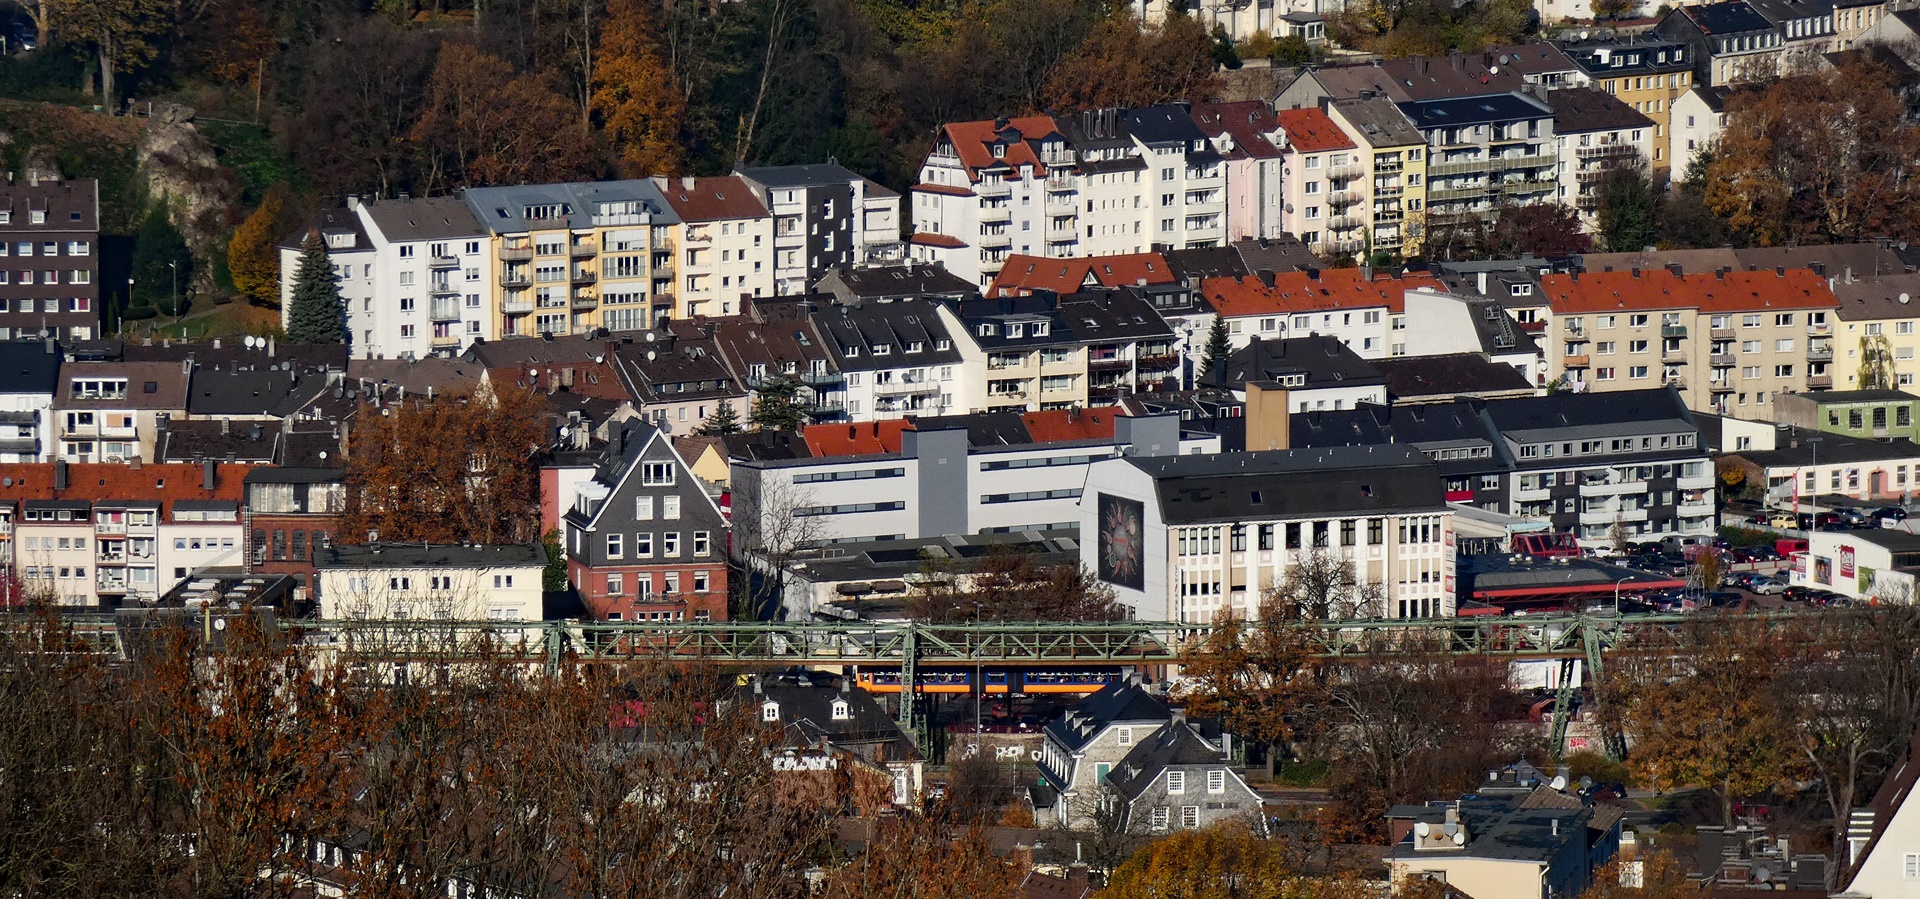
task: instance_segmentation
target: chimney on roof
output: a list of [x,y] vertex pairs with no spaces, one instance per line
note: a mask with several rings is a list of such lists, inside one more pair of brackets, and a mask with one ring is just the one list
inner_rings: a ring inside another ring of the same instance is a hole
[[222,436],[226,436],[230,434],[230,430],[231,420],[223,418],[220,423]]
[[1631,274],[1632,278],[1637,279],[1641,277],[1641,267],[1636,266],[1631,269]]
[[1808,266],[1816,275],[1824,278],[1826,274],[1826,264],[1821,261],[1809,262]]
[[697,182],[693,176],[682,176],[680,179],[681,190],[694,190]]
[[203,463],[203,489],[207,491],[215,490],[216,480],[217,463],[210,460]]
[[63,459],[56,459],[54,469],[54,487],[55,491],[64,490],[68,487],[68,463]]
[[1458,51],[1449,51],[1449,61],[1453,69],[1459,72],[1463,72],[1465,62],[1464,55]]
[[[1274,271],[1262,269],[1257,274],[1257,278],[1265,287],[1270,289],[1274,287],[1276,283]],[[1317,278],[1317,271],[1309,270],[1309,278]]]
[[52,337],[48,337],[44,343],[46,352],[51,355],[57,353],[57,343]]
[[1731,267],[1723,266],[1716,270],[1716,280],[1724,281],[1727,274],[1731,271]]
[[1667,270],[1676,278],[1684,278],[1684,268],[1681,262],[1669,262],[1666,266]]
[[1786,266],[1776,266],[1776,276],[1784,278],[1786,271]]

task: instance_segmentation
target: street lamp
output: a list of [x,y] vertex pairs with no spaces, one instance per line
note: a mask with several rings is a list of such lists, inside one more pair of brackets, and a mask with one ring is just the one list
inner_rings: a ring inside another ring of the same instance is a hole
[[1628,575],[1620,578],[1614,583],[1614,613],[1616,617],[1620,615],[1620,586],[1627,580],[1633,579],[1634,575]]
[[1816,530],[1818,526],[1818,505],[1817,500],[1819,483],[1820,479],[1817,464],[1817,449],[1823,438],[1813,437],[1806,440],[1811,450],[1810,468],[1812,468],[1813,484],[1809,492],[1809,501],[1811,512],[1809,531]]
[[176,325],[183,316],[178,303],[177,272],[177,261],[169,261],[168,264],[171,271],[171,276],[172,294],[171,303],[175,306],[176,314]]

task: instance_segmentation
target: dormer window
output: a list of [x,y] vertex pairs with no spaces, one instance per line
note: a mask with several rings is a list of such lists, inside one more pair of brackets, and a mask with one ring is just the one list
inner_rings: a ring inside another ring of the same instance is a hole
[[918,353],[924,351],[924,342],[920,341],[910,341],[907,345],[906,352],[911,353]]
[[878,345],[873,345],[871,349],[874,356],[884,356],[890,354],[891,349],[890,345],[880,344]]
[[935,346],[937,351],[948,351],[951,347],[951,341],[945,338],[936,340]]
[[993,324],[985,323],[978,326],[977,330],[978,336],[988,337],[995,336],[997,329]]
[[1049,324],[1045,322],[1034,322],[1031,327],[1032,336],[1039,337],[1043,337],[1049,335]]
[[992,154],[995,159],[1005,159],[1006,145],[1001,143],[994,143],[992,146]]
[[762,720],[765,722],[774,722],[778,721],[780,717],[779,710],[779,704],[771,699],[763,702],[761,708]]
[[1023,324],[1019,323],[1009,323],[1007,326],[1007,336],[1010,338],[1020,338],[1025,336],[1025,328]]
[[831,719],[837,721],[846,721],[852,719],[850,705],[845,699],[835,699],[832,704],[831,709]]

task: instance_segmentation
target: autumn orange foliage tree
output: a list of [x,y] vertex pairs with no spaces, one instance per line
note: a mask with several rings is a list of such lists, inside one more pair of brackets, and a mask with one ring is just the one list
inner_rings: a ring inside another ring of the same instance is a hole
[[596,66],[590,104],[606,136],[613,144],[625,170],[634,177],[680,174],[686,167],[680,134],[685,112],[685,102],[659,45],[659,30],[650,10],[650,0],[611,0],[602,34],[600,59]]
[[427,190],[449,186],[509,184],[574,180],[598,174],[588,127],[563,92],[538,73],[513,74],[510,63],[458,41],[442,47],[428,87],[429,94],[424,113],[412,129],[412,141],[430,161]]
[[1920,172],[1911,162],[1920,156],[1920,125],[1912,122],[1896,89],[1894,73],[1870,57],[1857,57],[1828,72],[1785,78],[1762,90],[1741,91],[1728,99],[1727,122],[1707,174],[1706,205],[1746,241],[1767,246],[1790,240],[1841,243],[1881,236],[1908,237],[1920,230]]
[[540,447],[545,426],[538,398],[528,390],[504,384],[481,398],[400,402],[387,407],[383,415],[366,415],[349,440],[345,507],[340,531],[343,542],[358,543],[377,532],[379,540],[438,543],[527,543],[538,538],[539,471],[527,461]]
[[1172,13],[1156,28],[1146,28],[1124,8],[1117,9],[1101,22],[1087,41],[1063,60],[1051,75],[1045,91],[1047,108],[1062,110],[1149,105],[1178,100],[1200,101],[1213,98],[1219,87],[1210,53],[1212,43],[1203,25],[1186,13]]

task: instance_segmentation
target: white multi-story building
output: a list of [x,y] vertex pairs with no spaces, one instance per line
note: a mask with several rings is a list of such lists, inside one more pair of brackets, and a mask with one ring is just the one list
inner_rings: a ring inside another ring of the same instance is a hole
[[319,618],[410,618],[467,621],[537,621],[542,619],[542,574],[547,561],[545,549],[538,544],[476,545],[369,544],[329,546],[315,553],[317,607]]
[[1350,586],[1331,589],[1323,596],[1299,596],[1309,614],[1330,617],[1441,617],[1455,614],[1452,516],[1435,463],[1411,446],[1394,445],[1165,457],[1126,456],[1091,464],[1079,502],[1082,561],[1139,619],[1207,623],[1227,609],[1246,619],[1260,616],[1263,598],[1299,566],[1350,566]]
[[1598,229],[1597,210],[1609,174],[1617,168],[1635,168],[1645,172],[1654,166],[1657,126],[1654,120],[1611,95],[1592,88],[1564,88],[1550,92],[1546,97],[1555,112],[1554,129],[1558,152],[1558,202],[1575,208],[1580,214],[1582,225],[1590,231]]
[[[394,359],[456,354],[477,339],[494,339],[495,281],[489,277],[489,240],[465,201],[451,197],[367,201],[350,196],[345,213],[355,218],[352,227],[321,227],[333,261],[343,276],[340,285],[346,314],[345,323],[352,358]],[[299,247],[282,246],[283,325],[291,319],[291,289],[298,272]]]
[[682,222],[674,292],[676,318],[736,315],[744,309],[742,298],[775,296],[776,279],[774,221],[771,213],[742,177],[652,179]]
[[[304,240],[311,234],[317,234],[324,246],[335,274],[343,305],[348,310],[371,309],[377,299],[376,252],[357,209],[341,207],[322,210],[314,220],[279,246],[280,293],[283,329],[290,322],[292,289],[298,274]],[[371,340],[362,334],[361,339],[348,341],[351,351],[360,354],[357,358],[369,358],[363,352],[364,345]],[[357,206],[358,200],[350,197],[350,202]]]
[[897,264],[905,259],[905,248],[900,236],[900,195],[831,162],[819,164],[737,169],[736,174],[773,215],[773,264],[777,296],[802,296],[834,267]]
[[48,461],[55,449],[51,431],[53,397],[58,388],[58,373],[62,358],[57,344],[50,339],[0,343],[0,463]]
[[1012,254],[1051,257],[1092,256],[1223,245],[1228,240],[1227,163],[1184,104],[1141,108],[1092,110],[1066,117],[1035,116],[945,125],[923,164],[912,202],[914,230],[910,251],[914,260],[937,263],[985,288]]
[[1201,286],[1203,297],[1227,323],[1230,345],[1238,351],[1253,340],[1322,335],[1335,337],[1365,360],[1409,354],[1405,317],[1405,292],[1414,289],[1445,291],[1439,283],[1428,276],[1377,276],[1363,267],[1279,273],[1263,272],[1256,275],[1204,279]]
[[938,415],[949,409],[963,409],[962,356],[951,334],[935,305],[922,299],[894,302],[831,307],[817,311],[810,318],[815,329],[825,342],[834,366],[845,376],[845,411],[853,420],[880,420],[900,418],[909,414]]

